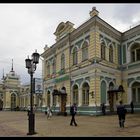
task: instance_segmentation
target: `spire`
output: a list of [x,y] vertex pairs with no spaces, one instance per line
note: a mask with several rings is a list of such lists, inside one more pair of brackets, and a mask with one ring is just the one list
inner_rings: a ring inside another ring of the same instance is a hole
[[15,74],[15,73],[13,69],[13,58],[12,61],[12,67],[10,73],[10,75],[14,76]]
[[3,69],[3,80],[4,78],[4,67]]
[[5,77],[4,76],[4,67],[3,70],[3,75],[1,80],[3,81]]
[[11,71],[13,71],[13,58],[12,61],[12,66]]

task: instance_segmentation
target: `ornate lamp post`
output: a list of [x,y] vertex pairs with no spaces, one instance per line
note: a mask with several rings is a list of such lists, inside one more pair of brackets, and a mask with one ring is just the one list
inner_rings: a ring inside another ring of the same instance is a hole
[[30,111],[28,117],[29,117],[28,121],[29,119],[29,133],[28,131],[27,135],[31,135],[36,134],[35,129],[34,131],[35,125],[35,115],[33,111],[33,75],[36,69],[36,64],[40,63],[39,62],[39,58],[40,56],[37,52],[37,51],[32,54],[32,59],[29,59],[29,55],[27,59],[25,59],[26,67],[28,70],[29,75],[30,73],[30,79],[31,77],[30,82],[31,80],[30,89],[30,93],[31,91],[30,96]]

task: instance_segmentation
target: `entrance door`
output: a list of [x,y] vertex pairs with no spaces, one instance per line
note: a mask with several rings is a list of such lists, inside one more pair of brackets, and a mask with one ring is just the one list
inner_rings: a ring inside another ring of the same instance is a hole
[[61,95],[61,107],[60,111],[62,112],[66,112],[66,95]]
[[109,85],[109,88],[110,92],[108,93],[109,95],[109,100],[110,108],[110,112],[113,112],[114,110],[114,92],[110,90],[113,90],[114,89],[114,85],[112,81]]
[[114,93],[109,93],[109,100],[110,108],[110,112],[113,112],[114,110]]

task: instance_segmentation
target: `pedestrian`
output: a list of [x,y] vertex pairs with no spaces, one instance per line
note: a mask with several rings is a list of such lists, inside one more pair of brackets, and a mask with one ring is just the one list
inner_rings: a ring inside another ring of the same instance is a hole
[[102,114],[105,115],[106,115],[106,107],[104,103],[102,103],[101,106],[102,110]]
[[75,120],[75,116],[77,112],[77,107],[75,103],[70,107],[70,113],[72,117],[71,120],[70,125],[72,126],[74,122],[75,127],[76,125],[77,127],[77,124]]
[[130,104],[131,110],[131,114],[135,113],[134,112],[134,105],[132,100]]
[[48,106],[47,111],[47,119],[51,118],[52,116],[52,111],[50,107],[51,106]]
[[45,110],[45,115],[47,115],[47,109],[48,107],[46,105]]
[[33,107],[33,112],[35,113],[37,109],[37,105],[35,103]]
[[125,118],[127,111],[125,107],[122,102],[123,101],[118,102],[121,104],[117,106],[117,112],[119,121],[119,125],[120,127],[124,127]]

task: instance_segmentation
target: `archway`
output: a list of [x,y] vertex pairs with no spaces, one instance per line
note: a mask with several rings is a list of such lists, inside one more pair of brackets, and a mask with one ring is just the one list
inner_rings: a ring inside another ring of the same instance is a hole
[[60,100],[60,112],[57,114],[60,114],[67,115],[66,110],[66,105],[67,97],[66,88],[64,87],[63,86],[60,90],[54,89],[52,94],[54,95],[52,96],[58,96],[58,97]]
[[11,95],[11,110],[15,110],[16,106],[16,96],[13,92]]
[[105,81],[102,81],[101,84],[101,104],[104,103],[106,103],[106,85]]
[[[116,106],[116,100],[118,100],[118,94],[120,91],[121,95],[124,91],[125,93],[123,86],[121,85],[117,86],[113,86],[115,85],[111,82],[109,85],[109,91],[108,89],[109,98],[110,110],[111,112],[114,111],[114,106]],[[122,98],[121,99],[122,101]]]

